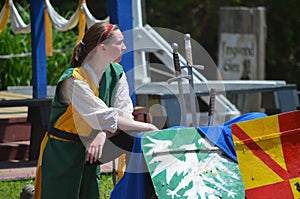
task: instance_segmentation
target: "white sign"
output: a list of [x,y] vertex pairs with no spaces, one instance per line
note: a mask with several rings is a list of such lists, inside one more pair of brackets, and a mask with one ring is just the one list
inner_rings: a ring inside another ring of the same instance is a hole
[[257,79],[257,48],[255,35],[251,34],[238,34],[222,33],[220,37],[219,48],[219,54],[218,61],[219,59],[218,65],[224,80],[253,80]]

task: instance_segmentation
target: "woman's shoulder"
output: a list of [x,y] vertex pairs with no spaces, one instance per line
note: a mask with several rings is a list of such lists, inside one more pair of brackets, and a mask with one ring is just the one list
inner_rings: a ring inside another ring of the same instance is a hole
[[111,62],[110,64],[112,69],[113,69],[117,71],[123,72],[123,68],[121,64],[120,66],[120,64],[115,62]]
[[57,83],[61,82],[70,77],[71,77],[75,68],[76,67],[70,66],[64,70],[59,79]]

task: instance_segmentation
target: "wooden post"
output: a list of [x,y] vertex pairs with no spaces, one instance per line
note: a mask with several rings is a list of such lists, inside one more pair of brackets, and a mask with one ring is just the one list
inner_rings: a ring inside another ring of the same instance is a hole
[[[220,18],[219,29],[220,37],[223,33],[236,34],[247,34],[254,35],[256,42],[256,55],[257,57],[256,62],[257,68],[255,76],[257,80],[263,80],[265,77],[265,52],[266,30],[266,24],[265,9],[262,7],[253,8],[241,7],[220,7]],[[219,61],[219,68],[221,63]]]
[[31,31],[32,61],[32,76],[33,94],[33,98],[43,98],[47,97],[47,81],[46,58],[45,38],[44,19],[44,0],[30,0]]
[[[265,80],[265,52],[266,30],[266,24],[265,9],[262,7],[251,8],[245,7],[221,7],[220,10],[219,37],[219,51],[218,66],[222,75],[222,78],[226,80]],[[242,94],[230,100],[240,109],[241,113],[256,111],[261,111],[261,94]]]
[[126,73],[127,79],[129,86],[129,90],[134,107],[136,103],[135,98],[134,87],[135,83],[134,78],[134,57],[133,50],[134,52],[133,45],[133,35],[132,28],[133,30],[132,0],[108,0],[106,1],[107,5],[107,12],[111,23],[118,24],[120,28],[124,35],[124,43],[126,44],[127,48],[126,53],[125,51],[121,62],[121,63]]

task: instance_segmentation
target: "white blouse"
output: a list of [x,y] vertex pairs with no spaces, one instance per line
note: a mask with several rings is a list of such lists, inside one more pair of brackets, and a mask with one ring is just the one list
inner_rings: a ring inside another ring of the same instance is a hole
[[[77,110],[84,120],[94,129],[100,130],[104,130],[114,133],[117,129],[117,120],[118,116],[125,117],[133,121],[133,105],[131,99],[129,95],[129,89],[125,73],[124,72],[117,86],[117,89],[115,97],[113,100],[113,107],[109,107],[98,97],[94,95],[94,93],[87,83],[79,80],[72,77],[65,80],[62,85],[61,89],[61,93],[64,103],[72,103],[73,107]],[[97,76],[89,65],[85,65],[81,67],[83,67],[88,71],[97,86],[99,85]]]

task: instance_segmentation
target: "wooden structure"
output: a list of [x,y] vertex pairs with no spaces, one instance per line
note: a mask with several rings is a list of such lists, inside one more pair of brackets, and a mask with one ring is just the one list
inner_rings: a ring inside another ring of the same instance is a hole
[[[1,136],[2,138],[0,142],[6,143],[14,141],[25,141],[30,140],[30,145],[29,149],[25,143],[19,145],[21,149],[15,149],[19,152],[23,150],[22,154],[8,155],[11,153],[7,153],[8,157],[2,156],[2,161],[7,160],[17,159],[21,160],[29,158],[29,160],[37,160],[39,153],[39,146],[44,134],[47,130],[49,125],[50,112],[51,108],[51,103],[52,99],[48,98],[35,99],[31,99],[30,96],[25,96],[18,94],[11,94],[5,99],[0,101],[0,107],[7,109],[13,107],[18,107],[18,110],[15,110],[14,114],[18,114],[15,118],[11,118],[12,113],[5,118],[1,119]],[[11,145],[11,147],[6,147],[2,146],[2,149],[11,149],[16,148]],[[19,99],[12,99],[11,96],[19,96]],[[1,98],[7,96],[2,91]],[[20,110],[22,114],[20,116]],[[28,135],[28,131],[31,133]],[[28,155],[23,153],[29,153]]]
[[[1,111],[0,118],[0,161],[23,160],[27,160],[29,156],[29,145],[31,126],[29,122],[27,121],[27,117],[28,107],[0,107],[0,113]],[[1,97],[0,103],[4,101],[5,102],[9,100],[18,100],[26,98],[30,98],[30,96],[26,95],[10,93],[4,91],[0,91],[0,99]]]
[[[223,33],[231,34],[248,35],[253,35],[255,39],[256,43],[254,45],[257,56],[256,61],[253,66],[256,68],[255,73],[256,80],[265,80],[265,53],[266,31],[266,10],[262,7],[251,8],[245,7],[220,7],[220,15],[219,32],[220,38]],[[220,53],[222,52],[222,48],[220,45],[219,52]],[[218,66],[222,68],[221,63],[219,63]],[[220,60],[220,54],[219,57]]]
[[[220,10],[219,37],[219,46],[218,67],[222,75],[222,79],[229,80],[265,80],[265,54],[266,32],[266,13],[265,8],[261,7],[250,8],[246,7],[221,7]],[[227,96],[232,103],[236,105],[239,110],[243,113],[257,111],[261,111],[261,94],[243,94],[236,97]]]

